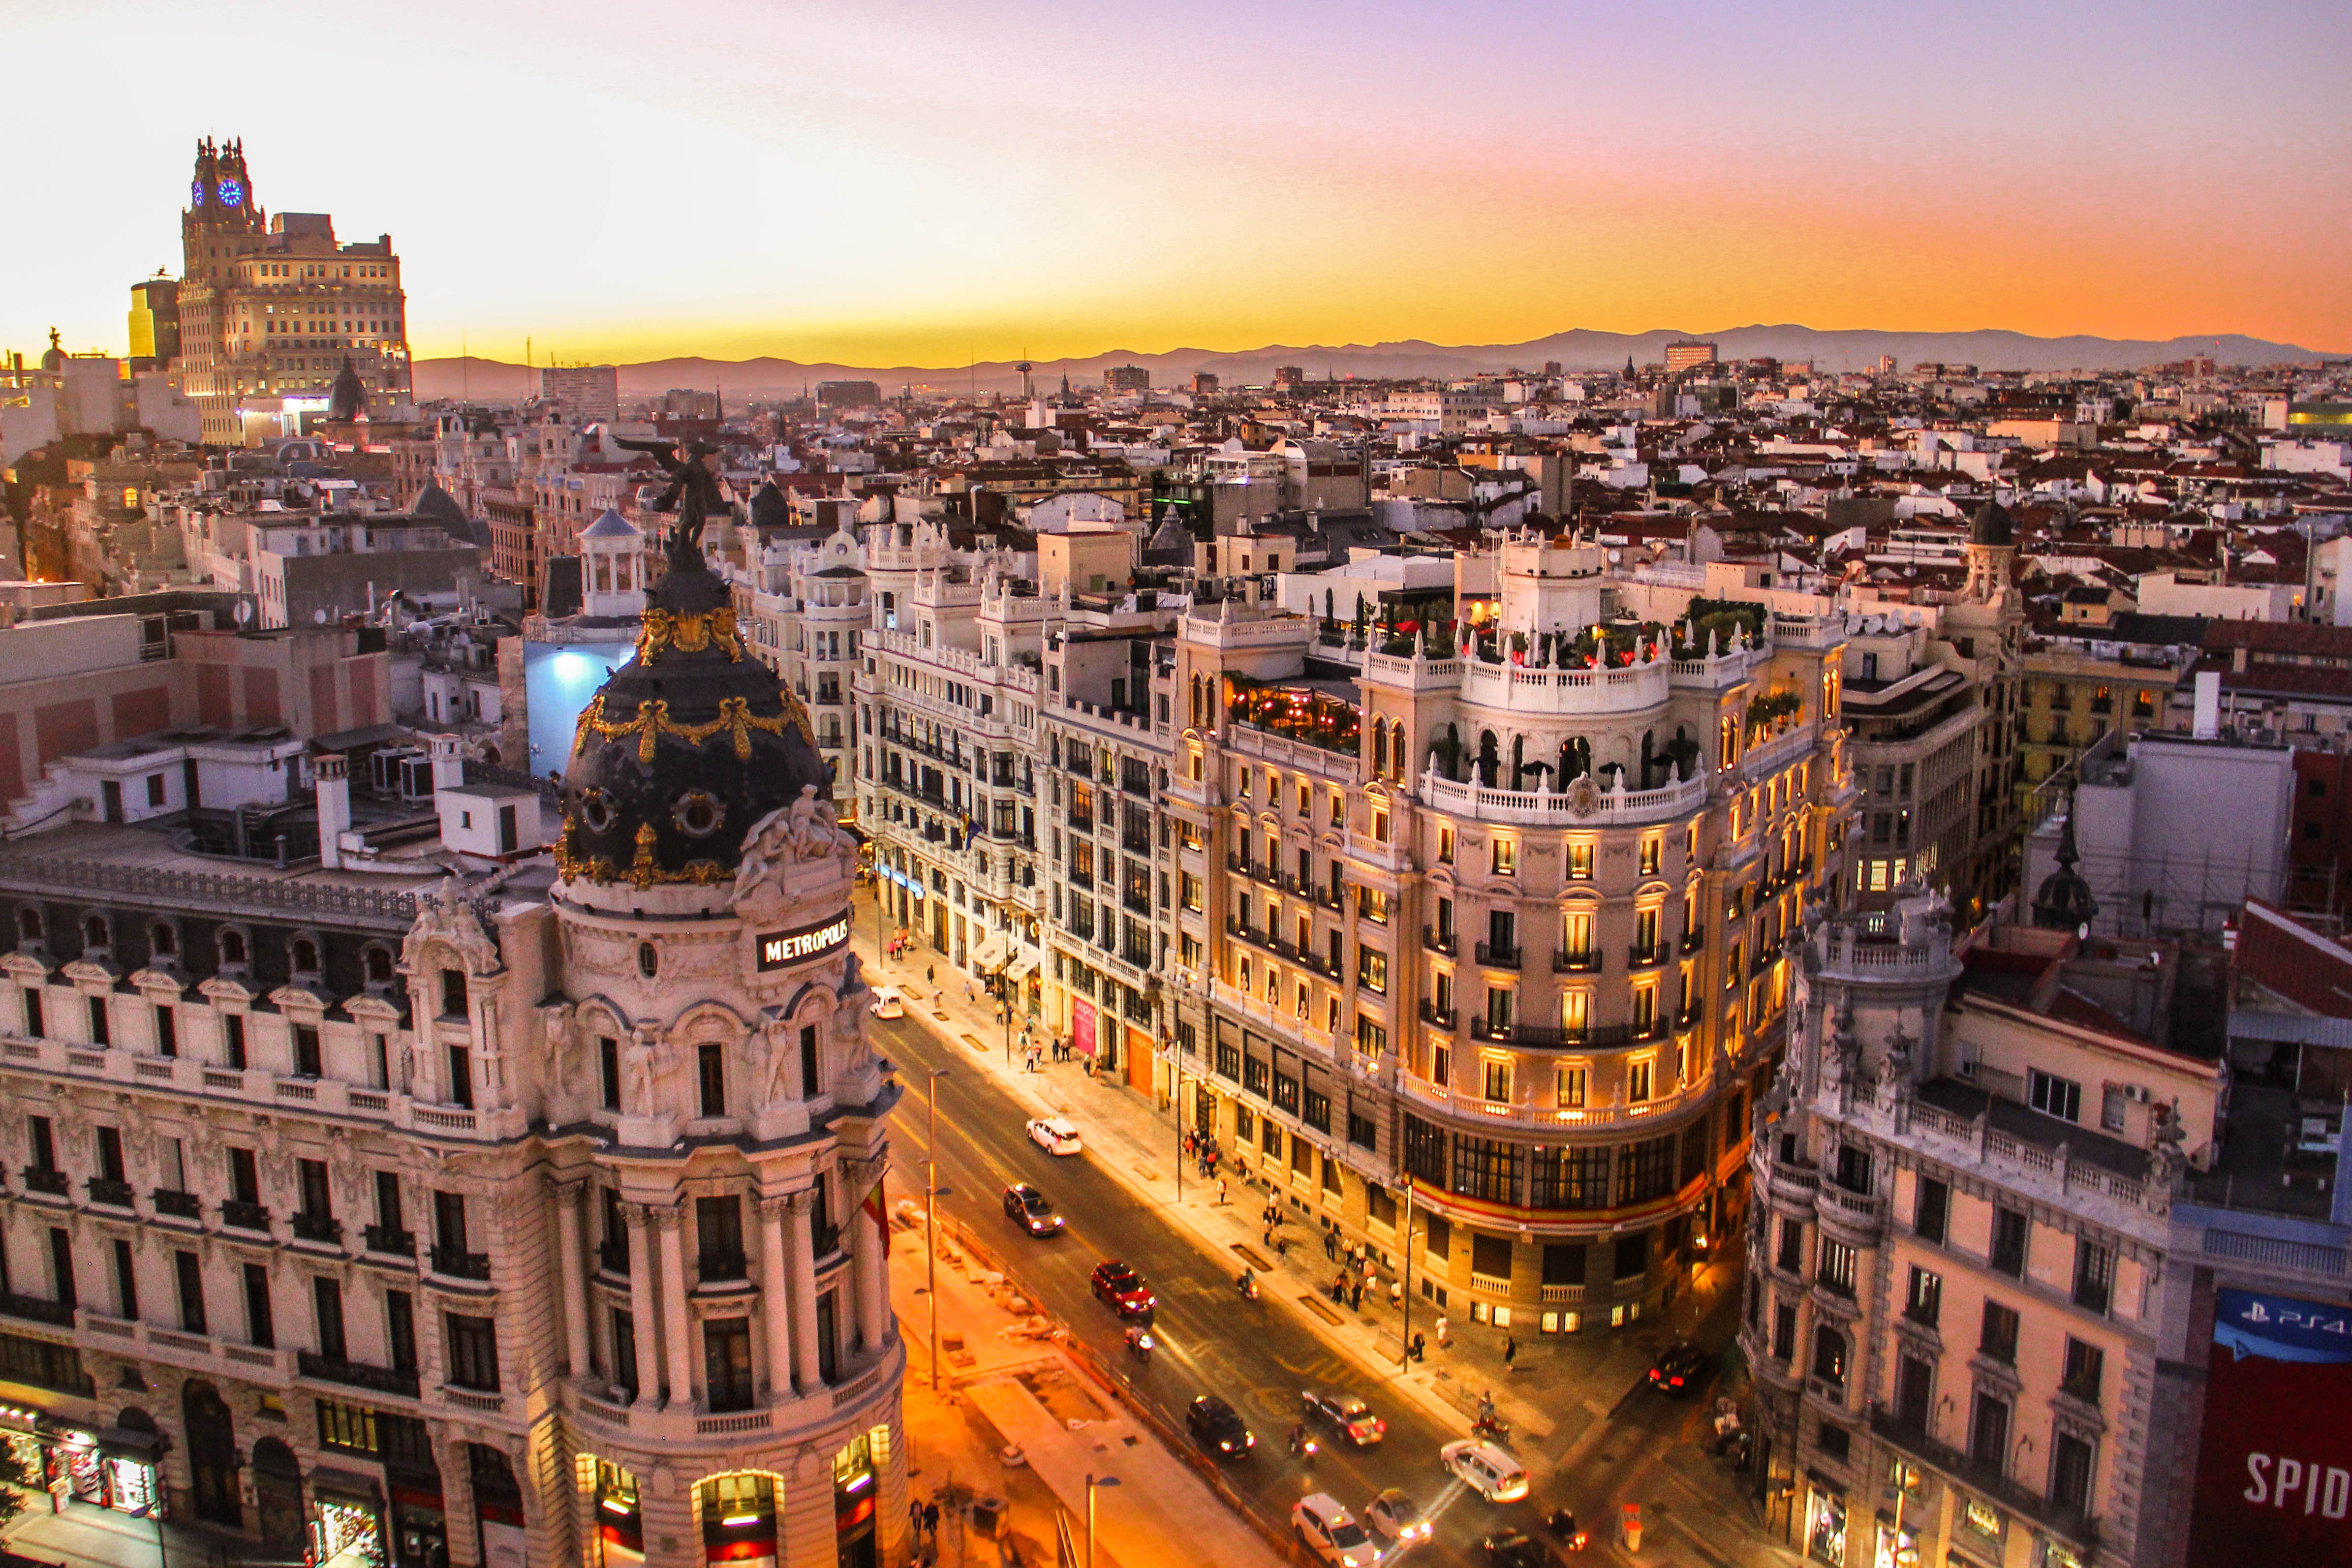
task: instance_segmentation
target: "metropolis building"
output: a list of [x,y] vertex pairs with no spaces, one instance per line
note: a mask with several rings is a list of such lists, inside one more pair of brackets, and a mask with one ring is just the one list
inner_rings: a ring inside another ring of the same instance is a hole
[[[513,855],[490,874],[439,885],[316,863],[228,870],[174,847],[179,763],[152,737],[68,761],[123,776],[124,821],[81,821],[0,849],[0,915],[16,945],[0,961],[0,1090],[8,1103],[0,1241],[0,1435],[73,1504],[205,1522],[320,1561],[353,1547],[394,1564],[877,1564],[904,1553],[903,1350],[888,1304],[881,1186],[897,1084],[865,1040],[866,989],[846,940],[855,849],[835,821],[805,714],[740,637],[725,586],[689,547],[675,547],[636,645],[580,720],[554,852]],[[309,758],[323,814],[348,800],[350,758]],[[184,766],[217,780],[232,746]]]
[[1177,1012],[1188,1120],[1214,1130],[1235,1162],[1274,1176],[1293,1212],[1370,1239],[1389,1273],[1411,1266],[1415,1299],[1464,1322],[1539,1334],[1624,1324],[1656,1306],[1731,1230],[1743,1200],[1748,1098],[1774,1061],[1789,987],[1787,946],[1810,905],[1837,896],[1853,793],[1840,728],[1843,626],[1741,606],[1672,627],[1619,616],[1601,548],[1531,536],[1501,545],[1493,594],[1459,597],[1457,621],[1401,632],[1380,648],[1331,647],[1307,619],[1230,603],[1194,608],[1179,622],[1171,685],[1183,718],[1167,795],[1179,844]]

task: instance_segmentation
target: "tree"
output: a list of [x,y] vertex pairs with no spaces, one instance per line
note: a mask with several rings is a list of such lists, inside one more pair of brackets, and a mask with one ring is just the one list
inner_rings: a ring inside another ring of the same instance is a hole
[[16,1520],[27,1506],[26,1493],[45,1490],[38,1471],[26,1460],[20,1442],[13,1437],[0,1436],[0,1528]]

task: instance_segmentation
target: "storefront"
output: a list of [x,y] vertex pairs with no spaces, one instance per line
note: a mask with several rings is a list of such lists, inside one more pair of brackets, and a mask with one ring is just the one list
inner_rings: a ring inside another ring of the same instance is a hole
[[696,1499],[707,1563],[732,1568],[775,1568],[779,1559],[777,1515],[773,1477],[760,1472],[740,1472],[710,1478],[698,1485]]
[[639,1568],[645,1560],[643,1529],[638,1483],[632,1472],[609,1461],[599,1460],[596,1467],[595,1530],[603,1568]]
[[387,1554],[381,1486],[371,1477],[323,1465],[314,1468],[309,1479],[316,1512],[310,1521],[310,1561],[321,1568],[385,1568]]
[[97,1431],[59,1426],[45,1416],[35,1419],[32,1431],[11,1427],[3,1434],[27,1472],[39,1477],[52,1496],[52,1508],[60,1511],[68,1501],[79,1501],[139,1517],[166,1517],[167,1503],[157,1469],[163,1447],[160,1436],[143,1425],[144,1412],[125,1411],[131,1423]]
[[1831,1568],[1845,1568],[1846,1559],[1847,1509],[1842,1490],[1834,1490],[1820,1477],[1810,1477],[1804,1518],[1804,1537],[1808,1554]]
[[878,1562],[877,1511],[879,1479],[871,1434],[858,1436],[836,1454],[834,1463],[837,1558],[839,1568],[875,1568]]

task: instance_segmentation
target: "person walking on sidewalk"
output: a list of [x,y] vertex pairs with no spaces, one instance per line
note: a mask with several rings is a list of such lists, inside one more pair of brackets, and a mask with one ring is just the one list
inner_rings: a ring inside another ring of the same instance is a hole
[[1433,1326],[1438,1346],[1442,1349],[1449,1348],[1450,1319],[1444,1315],[1440,1315],[1435,1321]]
[[[1226,1205],[1228,1201],[1226,1185],[1224,1178],[1217,1178],[1217,1204],[1222,1207]],[[1211,1171],[1214,1166],[1214,1155],[1210,1157],[1209,1165]]]
[[1349,1306],[1351,1311],[1360,1311],[1362,1299],[1366,1287],[1365,1282],[1360,1281],[1351,1287]]
[[1328,1260],[1336,1260],[1339,1253],[1338,1238],[1336,1233],[1327,1230],[1324,1248]]
[[1507,1371],[1512,1370],[1516,1359],[1517,1349],[1515,1337],[1507,1333],[1507,1336],[1503,1357]]
[[926,981],[928,985],[936,986],[936,968],[935,965],[927,965],[926,975]]

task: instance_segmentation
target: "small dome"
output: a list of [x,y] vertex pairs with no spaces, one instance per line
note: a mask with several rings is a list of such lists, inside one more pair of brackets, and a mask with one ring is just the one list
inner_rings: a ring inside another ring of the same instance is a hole
[[351,423],[366,418],[368,405],[366,391],[356,371],[352,358],[346,354],[331,389],[329,417],[333,422]]
[[755,528],[764,530],[790,526],[793,517],[788,500],[771,478],[762,483],[750,501],[750,519]]
[[806,712],[750,650],[738,632],[729,590],[680,528],[670,547],[668,569],[651,594],[634,656],[612,674],[581,716],[565,781],[558,863],[566,879],[609,884],[722,883],[735,876],[747,831],[772,811],[797,801],[805,787],[830,800],[831,770],[816,748]]
[[1969,543],[1972,545],[2011,548],[2016,543],[2011,517],[1997,501],[1989,499],[1972,515]]
[[2074,804],[2070,798],[2056,852],[2057,868],[2043,880],[2032,903],[2032,919],[2036,927],[2076,932],[2090,925],[2099,907],[2089,883],[2075,869],[2079,858],[2073,823]]
[[615,510],[609,507],[593,523],[580,533],[580,538],[588,539],[641,538],[643,532]]

